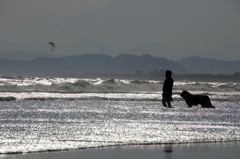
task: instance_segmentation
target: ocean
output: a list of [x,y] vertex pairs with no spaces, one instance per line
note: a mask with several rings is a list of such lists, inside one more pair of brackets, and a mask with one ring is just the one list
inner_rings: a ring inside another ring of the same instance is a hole
[[[240,141],[240,83],[236,82],[223,83],[217,82],[175,81],[173,89],[173,97],[172,108],[164,108],[161,103],[161,98],[163,81],[151,80],[104,79],[100,78],[93,79],[71,78],[37,77],[7,76],[5,77],[0,77],[0,154],[10,154],[34,152],[41,152],[69,150],[127,145],[149,145],[173,143],[196,143],[215,142],[236,141]],[[179,95],[184,89],[194,94],[205,94],[209,96],[216,109],[201,108],[201,106],[195,106],[190,109]]]

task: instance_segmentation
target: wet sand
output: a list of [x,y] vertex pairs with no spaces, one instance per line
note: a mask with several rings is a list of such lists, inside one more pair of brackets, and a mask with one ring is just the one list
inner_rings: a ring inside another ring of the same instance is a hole
[[155,145],[151,145],[117,146],[102,148],[93,148],[78,150],[67,151],[49,152],[34,153],[30,153],[11,155],[0,155],[0,159],[194,159],[204,159],[202,158],[209,159],[240,159],[240,142],[218,142],[214,143],[203,143],[181,144]]

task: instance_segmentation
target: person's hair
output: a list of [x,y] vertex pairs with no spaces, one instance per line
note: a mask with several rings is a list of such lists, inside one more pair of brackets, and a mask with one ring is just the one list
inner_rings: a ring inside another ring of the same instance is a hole
[[172,71],[170,70],[166,70],[165,75],[167,78],[171,77],[172,75]]

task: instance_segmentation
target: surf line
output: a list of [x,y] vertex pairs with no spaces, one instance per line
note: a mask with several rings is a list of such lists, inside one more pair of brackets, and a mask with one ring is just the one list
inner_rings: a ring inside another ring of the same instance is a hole
[[[101,142],[101,140],[97,141],[89,140],[58,140],[56,141],[65,142],[97,142],[95,143],[99,142],[110,143],[114,143],[123,144],[126,142],[118,141],[106,141],[102,140]],[[57,140],[53,140],[51,141],[55,141]]]

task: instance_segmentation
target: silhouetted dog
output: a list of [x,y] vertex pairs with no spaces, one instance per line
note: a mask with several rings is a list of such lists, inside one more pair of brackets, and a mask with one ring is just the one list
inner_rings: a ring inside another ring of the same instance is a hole
[[210,98],[206,95],[192,95],[190,92],[186,91],[182,91],[182,93],[180,95],[185,101],[188,106],[188,107],[192,107],[193,105],[195,106],[199,104],[204,108],[215,108],[211,103]]

